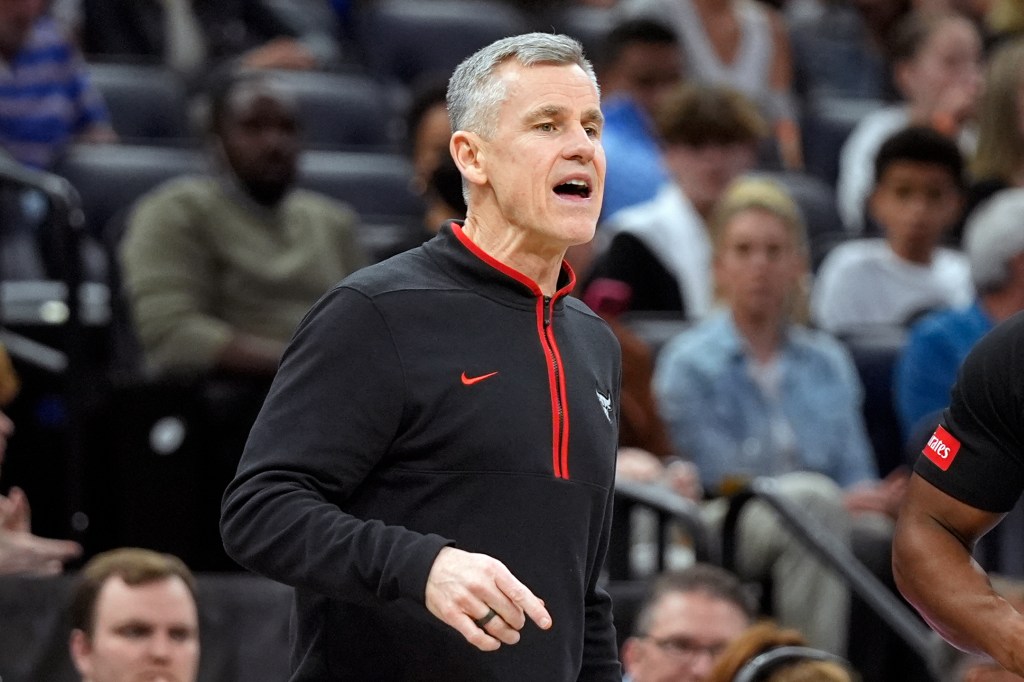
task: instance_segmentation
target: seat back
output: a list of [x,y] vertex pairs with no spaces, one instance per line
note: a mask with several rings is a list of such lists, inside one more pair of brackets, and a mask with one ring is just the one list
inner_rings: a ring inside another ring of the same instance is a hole
[[757,175],[777,182],[787,191],[799,207],[806,226],[812,269],[816,270],[824,256],[839,236],[846,235],[838,211],[834,189],[825,181],[806,172],[781,171],[759,171]]
[[274,72],[281,84],[297,101],[304,142],[308,149],[340,149],[378,151],[394,151],[399,121],[397,104],[386,88],[370,76],[359,73],[333,73],[310,71]]
[[71,149],[55,171],[67,179],[78,191],[81,197],[86,231],[98,237],[112,217],[131,206],[138,197],[165,181],[178,176],[202,171],[205,167],[202,156],[194,149],[161,147],[142,145],[77,145]]
[[868,434],[874,451],[880,475],[884,476],[897,467],[905,463],[902,434],[894,402],[893,383],[895,363],[906,342],[907,328],[894,326],[882,326],[877,328],[865,328],[853,334],[843,335],[840,339],[851,354],[864,389],[863,413]]
[[103,96],[109,109],[113,128],[124,141],[136,143],[180,145],[182,141],[189,137],[187,107],[187,97],[184,85],[178,76],[164,66],[121,63],[99,63],[89,64],[90,79]]
[[382,0],[366,4],[357,18],[357,40],[371,71],[384,81],[398,81],[408,85],[424,74],[439,72],[449,75],[459,62],[480,48],[498,39],[526,32],[529,25],[520,12],[508,3],[497,0]]

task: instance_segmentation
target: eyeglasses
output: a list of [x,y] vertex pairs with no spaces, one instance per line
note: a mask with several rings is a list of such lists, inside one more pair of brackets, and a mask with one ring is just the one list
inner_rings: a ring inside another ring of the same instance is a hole
[[644,634],[637,636],[641,639],[645,639],[651,642],[657,647],[681,660],[691,661],[695,660],[702,654],[714,659],[727,647],[725,642],[708,645],[704,645],[685,637],[672,637],[660,638]]

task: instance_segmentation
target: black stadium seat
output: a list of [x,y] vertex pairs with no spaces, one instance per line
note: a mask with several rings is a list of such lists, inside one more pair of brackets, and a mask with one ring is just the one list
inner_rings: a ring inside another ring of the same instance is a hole
[[[71,182],[81,194],[87,229],[94,235],[100,234],[112,217],[127,208],[140,196],[162,182],[181,175],[203,172],[207,167],[204,155],[200,150],[121,145],[78,145],[66,157],[56,171]],[[350,204],[360,215],[369,220],[420,217],[423,209],[420,198],[411,188],[412,167],[406,158],[394,153],[345,152],[317,150],[306,152],[301,158],[299,184]]]
[[840,340],[850,352],[864,388],[864,399],[863,412],[868,433],[875,455],[880,474],[884,476],[905,463],[902,434],[894,403],[893,378],[895,363],[906,341],[907,331],[904,327],[892,326],[864,327],[858,332],[841,336]]
[[128,207],[141,195],[166,180],[185,174],[200,172],[204,167],[203,157],[195,149],[123,145],[78,145],[71,150],[61,162],[55,172],[64,177],[76,188],[81,196],[87,232],[98,237],[112,217]]
[[805,172],[791,171],[758,171],[756,176],[768,178],[778,183],[787,190],[799,207],[805,222],[808,237],[812,269],[816,270],[829,248],[847,234],[843,228],[837,209],[835,193],[832,187],[819,178]]
[[387,89],[374,79],[364,74],[356,73],[343,73],[287,71],[273,72],[281,83],[297,100],[304,144],[310,149],[362,149],[374,151],[386,151],[395,149],[396,127],[399,119],[397,103]]
[[147,65],[99,62],[89,64],[90,78],[104,98],[110,111],[112,125],[123,141],[136,143],[176,145],[189,138],[186,91],[183,83],[173,72],[159,65]]
[[439,72],[449,74],[460,61],[480,48],[500,38],[527,32],[528,25],[524,16],[508,3],[495,0],[382,0],[367,4],[360,10],[357,22],[357,40],[372,73],[386,82],[397,81],[410,86],[420,75]]

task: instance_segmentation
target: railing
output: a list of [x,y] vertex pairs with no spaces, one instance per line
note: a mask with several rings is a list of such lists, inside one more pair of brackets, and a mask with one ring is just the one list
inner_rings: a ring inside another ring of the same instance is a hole
[[83,269],[81,257],[84,217],[78,192],[67,180],[54,174],[28,169],[8,158],[0,158],[0,184],[36,191],[44,195],[49,206],[47,232],[65,295],[62,312],[54,322],[60,329],[63,348],[52,348],[20,335],[5,327],[6,316],[0,310],[0,338],[12,356],[62,377],[67,403],[66,464],[63,474],[66,482],[66,506],[70,528],[78,535],[84,530],[88,520],[83,514],[85,473],[82,452],[84,404],[88,380],[85,373],[86,345],[83,341],[82,296]]
[[659,570],[665,567],[668,547],[666,531],[671,521],[681,524],[689,534],[696,559],[713,563],[720,563],[720,552],[717,542],[704,522],[697,504],[678,495],[669,489],[653,485],[619,480],[615,487],[615,513],[613,517],[612,542],[606,563],[610,578],[618,580],[632,579],[637,577],[631,567],[630,543],[633,535],[630,531],[634,508],[649,509],[657,516],[656,565]]
[[803,513],[779,493],[776,481],[771,478],[755,478],[744,489],[732,496],[722,529],[722,551],[723,565],[732,569],[736,553],[737,534],[736,529],[741,511],[747,503],[756,498],[772,507],[796,538],[839,575],[926,664],[936,679],[946,679],[957,653],[917,618],[906,605],[857,559],[848,546],[838,540],[814,518]]

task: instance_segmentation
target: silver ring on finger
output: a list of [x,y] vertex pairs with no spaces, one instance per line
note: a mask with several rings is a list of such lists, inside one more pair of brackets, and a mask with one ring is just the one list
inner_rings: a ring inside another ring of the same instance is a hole
[[496,612],[493,608],[489,608],[486,614],[480,618],[476,619],[473,621],[476,626],[482,629],[495,617],[498,616]]

